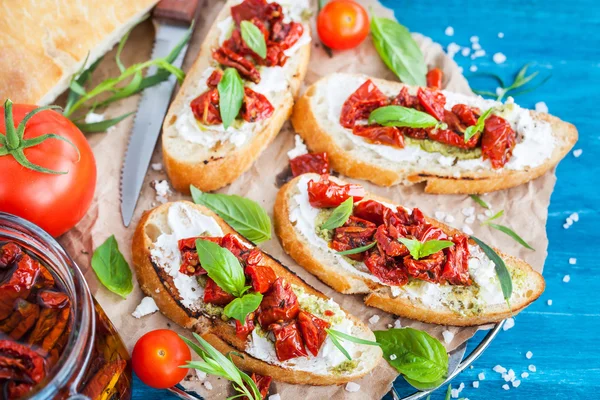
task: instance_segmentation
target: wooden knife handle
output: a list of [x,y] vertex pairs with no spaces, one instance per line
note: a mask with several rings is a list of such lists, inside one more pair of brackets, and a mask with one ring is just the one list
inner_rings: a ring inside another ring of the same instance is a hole
[[184,24],[191,24],[194,19],[197,6],[199,0],[161,0],[156,6],[153,12],[153,17],[160,19],[165,19]]

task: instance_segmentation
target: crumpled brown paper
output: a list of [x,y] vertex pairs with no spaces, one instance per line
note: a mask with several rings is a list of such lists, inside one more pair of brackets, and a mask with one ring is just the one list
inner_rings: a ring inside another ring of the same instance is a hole
[[[158,313],[138,319],[130,316],[143,296],[135,281],[133,291],[125,300],[103,288],[98,282],[90,266],[91,254],[108,236],[114,234],[126,259],[131,260],[131,238],[142,212],[156,206],[156,193],[151,186],[151,181],[166,179],[166,173],[149,169],[132,224],[128,229],[122,225],[120,211],[119,183],[121,166],[133,121],[131,117],[105,134],[96,134],[89,137],[95,153],[98,169],[98,181],[95,200],[86,218],[60,240],[84,272],[93,293],[117,328],[130,350],[141,335],[153,329],[170,328],[182,334],[189,334]],[[554,173],[550,172],[533,182],[508,190],[485,195],[483,199],[493,206],[494,211],[505,210],[501,223],[510,226],[535,248],[535,252],[525,249],[506,235],[481,225],[477,219],[469,225],[464,222],[463,208],[474,207],[478,215],[485,211],[466,195],[424,195],[422,185],[382,188],[366,182],[361,182],[368,190],[409,207],[418,207],[431,216],[438,211],[455,216],[455,222],[450,224],[460,229],[467,225],[483,240],[527,261],[537,270],[541,272],[546,255],[547,242],[545,227],[550,196],[556,179]],[[221,191],[245,196],[259,202],[271,215],[276,194],[275,175],[284,169],[288,162],[287,151],[293,147],[294,134],[290,124],[286,123],[279,135],[252,167],[235,182]],[[396,79],[381,61],[369,38],[353,51],[335,52],[331,59],[323,50],[317,37],[313,35],[313,50],[305,85],[309,85],[323,76],[336,71],[359,72],[381,78]],[[353,394],[345,391],[343,386],[316,387],[291,385],[279,382],[274,383],[270,393],[279,393],[282,399],[304,398],[319,399],[378,399],[388,392],[397,373],[383,360],[373,372],[357,382],[361,385],[361,390]],[[366,322],[374,315],[381,317],[377,323],[369,325],[373,329],[384,329],[396,319],[378,309],[365,306],[361,296],[342,295],[330,289],[296,264],[282,249],[276,237],[259,246],[281,261],[317,289],[332,297],[346,309]],[[442,68],[444,72],[444,87],[450,90],[470,94],[469,86],[455,62],[444,53],[440,45],[423,36],[414,34],[428,65]],[[153,40],[153,28],[147,21],[133,31],[124,55],[126,63],[141,62],[149,57]],[[205,2],[184,65],[184,69],[190,66],[209,27],[224,2]],[[475,334],[476,328],[443,327],[402,319],[400,324],[425,330],[443,341],[442,332],[447,329],[455,334],[454,339],[446,347],[451,351]],[[221,378],[209,377],[213,389],[209,392],[193,373],[184,385],[209,398],[226,398],[230,384]],[[137,99],[125,99],[105,112],[107,118],[135,110]],[[116,67],[104,61],[97,70],[94,80],[99,81],[118,72]],[[392,17],[392,13],[378,4],[362,1],[365,6],[372,6],[376,15]],[[160,144],[155,151],[152,163],[161,163]],[[168,199],[175,201],[186,197],[180,194],[173,193]],[[115,50],[104,59],[110,59]]]

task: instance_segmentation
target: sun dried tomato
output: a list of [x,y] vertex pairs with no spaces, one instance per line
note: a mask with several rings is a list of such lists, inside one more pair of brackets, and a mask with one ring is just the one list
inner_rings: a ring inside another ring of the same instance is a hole
[[378,249],[370,251],[364,262],[370,272],[384,283],[390,285],[402,286],[408,282],[408,276],[402,264],[391,257],[380,254]]
[[[335,228],[331,245],[332,248],[337,251],[344,251],[364,246],[372,242],[373,240],[373,236],[376,230],[376,225],[369,221],[351,215],[346,223],[341,227]],[[354,254],[348,255],[349,258],[360,261],[364,258],[364,253]]]
[[17,340],[21,339],[35,324],[39,316],[40,307],[23,299],[18,299],[15,304],[15,310],[9,317],[0,322],[0,332],[9,335],[12,339]]
[[410,95],[409,92],[408,87],[404,86],[400,91],[398,95],[392,100],[391,105],[397,105],[410,108],[418,108],[420,105],[417,96]]
[[20,247],[16,244],[12,242],[9,242],[0,247],[0,269],[5,269],[11,266],[16,260],[22,256],[22,251]]
[[417,225],[412,226],[410,230],[411,234],[417,239],[422,242],[433,240],[447,240],[448,238],[444,231],[439,228],[424,222],[422,222]]
[[59,308],[57,309],[63,308],[69,305],[70,303],[68,296],[64,293],[60,292],[46,290],[38,292],[38,303],[44,307],[49,308]]
[[22,254],[20,258],[16,258],[16,268],[8,278],[0,286],[0,321],[8,316],[13,312],[15,301],[20,298],[27,298],[35,282],[40,269],[40,263],[26,254]]
[[43,357],[29,347],[9,340],[0,340],[0,379],[7,379],[13,381],[22,381],[36,384],[40,382],[46,375],[45,365]]
[[437,68],[432,68],[434,69],[429,70],[426,76],[427,86],[429,88],[436,90],[438,90],[442,88],[443,73],[441,69]]
[[512,151],[516,143],[516,133],[505,119],[495,115],[491,115],[486,120],[481,142],[483,159],[489,159],[494,169],[502,168],[508,161],[512,155]]
[[233,51],[227,47],[223,46],[213,51],[213,58],[219,63],[225,66],[235,68],[241,76],[255,83],[260,83],[260,73],[252,63],[252,62],[245,58],[241,55]]
[[432,282],[439,282],[439,279],[444,261],[444,251],[440,251],[415,261],[412,256],[408,255],[404,257],[403,261],[407,271],[408,275],[415,278]]
[[297,315],[299,311],[299,304],[296,296],[292,289],[290,284],[280,277],[276,279],[269,290],[265,293],[262,301],[259,307],[258,316],[258,320],[262,327],[265,328],[274,323],[279,322],[287,322],[293,320]]
[[461,122],[467,126],[472,126],[476,124],[481,112],[478,108],[469,106],[462,104],[457,104],[452,107],[452,112],[459,118]]
[[446,261],[444,264],[441,276],[441,279],[445,280],[449,283],[455,285],[471,285],[471,280],[469,276],[468,266],[469,252],[467,235],[457,234],[451,239],[455,245],[444,250],[446,255]]
[[329,179],[328,175],[322,175],[319,181],[310,180],[308,183],[308,195],[310,204],[314,207],[321,208],[329,208],[336,207],[346,200],[352,196],[355,202],[361,200],[365,195],[365,191],[363,187],[357,184],[353,184],[339,185]]
[[464,140],[464,133],[467,127],[468,126],[462,124],[462,123],[456,115],[450,111],[444,110],[444,122],[448,125],[448,129],[437,129],[433,128],[428,130],[428,138],[435,141],[463,149],[470,149],[474,148],[478,145],[480,134],[473,135],[466,143]]
[[265,0],[245,0],[237,5],[231,7],[231,15],[236,24],[239,25],[244,20],[251,20],[254,18],[267,21],[278,18],[282,15],[281,6],[276,3],[271,3],[271,5]]
[[214,125],[222,123],[219,105],[219,92],[215,87],[203,93],[192,101],[190,105],[192,112],[197,120],[206,125]]
[[34,384],[26,383],[22,382],[18,383],[14,381],[9,381],[6,385],[6,393],[9,399],[17,399],[23,397],[33,389]]
[[309,173],[328,174],[330,168],[327,153],[324,152],[320,153],[309,153],[298,156],[290,160],[290,165],[294,178],[305,173]]
[[268,42],[267,45],[267,54],[264,62],[266,66],[284,66],[288,58],[285,54],[281,46],[276,43]]
[[377,225],[383,224],[383,217],[384,211],[387,207],[381,203],[377,201],[371,200],[365,200],[360,202],[354,206],[353,215],[357,217],[374,223]]
[[367,119],[372,111],[388,104],[388,99],[383,92],[382,93],[371,80],[367,80],[352,94],[348,98],[344,103],[341,110],[340,123],[344,128],[353,128],[357,120]]
[[279,361],[285,361],[293,358],[309,356],[307,352],[299,332],[297,322],[295,321],[285,324],[271,324],[268,329],[273,332],[275,339],[275,348],[277,357]]
[[392,126],[368,125],[356,125],[352,128],[353,134],[367,139],[374,144],[381,144],[388,145],[400,148],[404,148],[404,137],[399,128]]
[[274,108],[267,98],[262,94],[258,93],[247,87],[244,87],[244,99],[240,114],[243,119],[248,122],[256,122],[270,117],[274,113]]
[[178,240],[178,246],[181,256],[180,272],[189,276],[194,276],[206,274],[206,271],[201,267],[196,250],[196,240],[199,239],[210,241],[215,243],[221,246],[221,238],[215,237],[195,237]]
[[127,361],[120,359],[116,359],[116,360],[105,363],[88,382],[80,394],[90,399],[101,399],[105,394],[110,392],[110,386],[112,382],[114,382],[115,377],[119,377],[123,372],[127,366]]
[[203,299],[204,303],[208,303],[220,306],[224,306],[228,304],[234,300],[234,296],[226,292],[215,283],[212,279],[207,277],[206,284],[204,288],[204,294]]
[[[383,219],[384,217],[384,223],[388,229],[394,227],[399,229],[408,226],[416,225],[425,222],[424,216],[418,208],[414,208],[410,214],[404,207],[398,206],[395,212],[387,207],[384,210]],[[407,229],[401,229],[401,231],[407,231]]]
[[388,229],[383,224],[378,227],[374,237],[377,243],[380,253],[392,257],[404,256],[409,253],[409,252],[405,245],[404,245],[397,240],[397,237],[392,237],[389,233]]
[[212,89],[217,88],[217,87],[221,80],[223,76],[223,71],[219,70],[220,69],[215,69],[211,74],[207,80],[206,83],[208,87]]
[[427,138],[429,134],[430,128],[417,128],[401,127],[403,128],[399,128],[402,134],[411,138],[420,140],[425,139]]
[[235,320],[236,335],[240,340],[246,341],[249,334],[254,330],[255,326],[254,321],[255,313],[251,311],[247,316],[243,325],[237,320]]
[[432,90],[425,88],[419,88],[417,92],[417,96],[420,104],[424,110],[438,120],[443,122],[444,114],[444,108],[446,101],[445,97],[440,91]]
[[253,290],[258,293],[264,293],[268,291],[273,283],[277,278],[276,274],[271,267],[265,266],[252,265],[248,265],[245,269],[245,274],[250,277],[250,280]]
[[310,313],[304,311],[300,311],[297,321],[300,332],[307,349],[316,357],[327,336],[325,329],[329,328],[330,324],[327,322],[317,317]]
[[[251,378],[255,383],[259,391],[262,398],[263,399],[265,399],[268,393],[269,389],[272,379],[270,376],[265,376],[254,373],[252,373]],[[252,399],[247,399],[250,400]]]
[[303,24],[293,21],[289,23],[285,23],[280,20],[272,25],[271,40],[276,43],[284,50],[291,48],[300,38],[304,31]]

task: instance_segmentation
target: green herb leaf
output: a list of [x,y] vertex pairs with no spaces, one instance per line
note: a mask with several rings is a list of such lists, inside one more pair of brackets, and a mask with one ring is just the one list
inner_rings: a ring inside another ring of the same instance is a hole
[[244,95],[243,81],[235,68],[227,68],[224,72],[223,76],[217,87],[219,94],[219,106],[224,128],[227,129],[233,122],[239,113],[242,106]]
[[437,126],[438,122],[434,117],[426,113],[410,108],[392,105],[378,108],[371,112],[368,122],[371,124],[376,123],[385,126],[410,127],[413,128],[425,128]]
[[445,375],[439,379],[433,382],[426,382],[428,383],[419,382],[415,380],[405,377],[404,377],[407,382],[408,383],[415,388],[422,391],[427,390],[438,388],[446,379]]
[[373,16],[371,20],[371,31],[374,45],[377,51],[384,62],[398,77],[404,83],[417,86],[425,86],[427,69],[423,55],[416,42],[414,41],[406,27],[403,26],[394,20]]
[[470,195],[471,198],[477,203],[481,206],[486,209],[490,209],[490,206],[482,199],[477,195]]
[[495,267],[496,274],[499,280],[504,297],[510,309],[510,299],[512,295],[512,279],[507,267],[506,266],[503,259],[489,246],[477,238],[471,235],[471,239],[475,241],[479,247],[483,250],[487,257],[494,263]]
[[215,212],[244,237],[255,243],[259,243],[271,239],[271,222],[269,217],[265,210],[257,203],[249,199],[234,195],[204,193],[192,185],[190,188],[192,197],[195,203],[203,205]]
[[467,142],[474,136],[478,133],[483,132],[485,125],[485,121],[491,114],[494,108],[490,108],[480,115],[475,125],[467,127],[464,134],[464,142]]
[[342,340],[345,340],[360,344],[372,346],[380,346],[379,343],[357,337],[335,330],[326,328],[325,330],[332,342],[344,355],[348,360],[352,360],[352,358],[346,349],[343,347]]
[[69,87],[72,91],[81,96],[87,95],[85,90],[77,81],[71,81]]
[[504,210],[501,210],[489,218],[485,221],[484,220],[483,224],[489,223],[491,221],[495,220],[499,218],[504,214]]
[[338,255],[349,255],[361,253],[375,246],[378,243],[375,241],[367,245],[355,248],[348,250],[337,252]]
[[449,384],[447,389],[446,392],[445,396],[445,400],[450,400],[451,398],[451,394],[452,386],[453,385]]
[[331,230],[341,226],[347,221],[352,213],[353,209],[353,197],[350,197],[333,210],[333,211],[327,220],[321,225],[321,229]]
[[130,34],[130,33],[132,29],[130,29],[121,39],[118,46],[115,58],[115,61],[120,71],[123,72],[127,69],[126,68],[122,62],[121,59],[121,54]]
[[93,123],[89,123],[75,122],[75,124],[82,132],[87,133],[92,133],[105,132],[109,128],[117,124],[131,115],[135,112],[129,112],[118,117],[98,122]]
[[416,260],[426,257],[437,252],[446,248],[454,246],[454,244],[452,241],[444,240],[431,240],[424,242],[414,239],[402,238],[398,238],[398,241],[405,245],[408,249],[412,257]]
[[94,251],[91,262],[92,267],[100,282],[109,290],[125,298],[133,290],[132,278],[132,274],[129,266],[123,255],[119,250],[117,242],[113,234],[101,245]]
[[[430,383],[435,382],[446,375],[448,371],[448,355],[445,348],[439,341],[425,332],[410,328],[405,328],[401,329],[390,329],[386,331],[374,331],[377,341],[381,346],[385,358],[389,363],[393,367],[407,378],[420,383]],[[393,360],[389,357],[395,356]]]
[[488,222],[483,223],[506,234],[512,238],[520,244],[528,249],[535,251],[535,249],[531,246],[515,232],[513,230],[506,226]]
[[254,52],[259,55],[262,59],[266,59],[267,48],[264,36],[261,30],[255,25],[249,21],[241,21],[240,27],[242,38],[246,45]]
[[228,317],[233,318],[244,324],[248,314],[255,311],[259,306],[262,300],[263,295],[259,293],[248,293],[240,297],[235,299],[227,305],[224,309],[224,314]]
[[241,297],[248,288],[245,285],[245,277],[243,269],[238,259],[228,250],[213,242],[201,239],[196,239],[196,249],[202,267],[207,271],[208,275],[220,288],[236,297]]
[[340,340],[338,340],[338,338],[334,336],[330,335],[330,338],[332,342],[348,360],[351,361],[352,359],[351,355],[348,352],[344,347]]

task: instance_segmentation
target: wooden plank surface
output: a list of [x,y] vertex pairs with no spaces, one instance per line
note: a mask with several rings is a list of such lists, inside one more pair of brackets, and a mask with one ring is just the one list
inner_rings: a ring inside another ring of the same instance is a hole
[[[552,74],[551,78],[542,88],[515,98],[524,107],[533,107],[537,101],[545,101],[551,113],[576,125],[581,137],[575,149],[584,149],[581,157],[568,156],[557,169],[558,181],[551,201],[547,230],[550,243],[544,274],[548,286],[541,299],[517,317],[515,327],[500,334],[485,354],[469,369],[454,380],[453,387],[465,382],[465,388],[459,396],[471,399],[544,399],[548,398],[579,399],[600,398],[600,270],[596,257],[600,244],[597,228],[600,224],[600,167],[600,131],[597,127],[600,71],[600,2],[590,0],[564,1],[551,0],[545,1],[490,0],[485,2],[413,0],[382,0],[383,4],[394,9],[397,19],[412,31],[421,32],[446,46],[452,42],[465,46],[469,46],[471,36],[477,36],[486,56],[472,60],[459,54],[455,58],[468,78],[473,64],[481,71],[497,73],[507,80],[526,63],[531,63],[532,71],[539,70],[541,75]],[[519,376],[531,364],[538,370],[522,381],[520,386],[506,391],[501,386],[506,382],[491,369],[496,365],[512,368]],[[151,390],[136,379],[132,398],[138,400],[175,399],[164,391]],[[562,227],[566,218],[575,211],[581,219],[567,230]],[[470,80],[472,87],[495,90],[494,86],[474,78]],[[494,64],[492,57],[497,51],[506,55],[507,59],[503,64]],[[484,372],[486,379],[480,383],[479,389],[473,389],[472,383],[480,372]],[[410,390],[404,382],[398,382],[398,389],[405,393]],[[447,26],[455,28],[451,38],[444,33]],[[443,399],[445,394],[438,390],[431,399]],[[534,352],[531,361],[525,358],[526,351]],[[570,274],[571,282],[563,283],[563,276]],[[577,258],[576,266],[568,264],[571,257]],[[505,35],[498,39],[499,31]],[[552,307],[546,304],[552,299]]]

